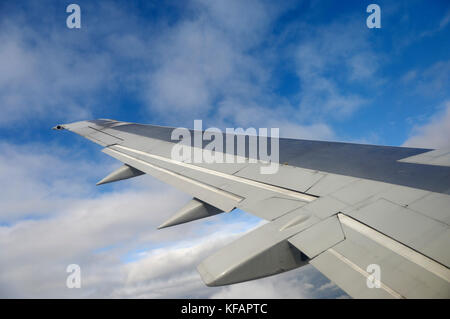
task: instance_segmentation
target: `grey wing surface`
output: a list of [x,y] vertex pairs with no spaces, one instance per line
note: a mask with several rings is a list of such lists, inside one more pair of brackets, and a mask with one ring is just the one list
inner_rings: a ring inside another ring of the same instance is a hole
[[171,139],[173,128],[102,119],[59,125],[54,128],[72,131],[104,147],[103,152],[121,161],[124,165],[103,179],[99,184],[130,178],[146,173],[191,195],[193,199],[159,227],[168,227],[234,210],[238,208],[269,221],[219,250],[197,266],[205,285],[214,286],[231,284],[261,278],[311,264],[350,295],[359,298],[450,298],[450,150],[438,150],[285,139],[279,139],[279,168],[275,174],[261,174],[261,167],[268,164],[260,160],[252,161],[247,148],[243,157],[234,150],[226,150],[235,160],[230,163],[199,163],[177,160],[170,155],[176,142]]

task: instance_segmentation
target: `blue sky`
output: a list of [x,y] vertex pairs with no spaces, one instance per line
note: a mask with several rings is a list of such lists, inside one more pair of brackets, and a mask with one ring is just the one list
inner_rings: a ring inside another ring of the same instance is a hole
[[[191,272],[198,260],[193,257],[181,270],[159,273],[167,281],[177,271],[189,275],[182,278],[193,285],[191,290],[176,291],[155,283],[156,275],[142,279],[149,285],[145,293],[136,291],[131,278],[144,266],[147,259],[165,269],[173,254],[184,254],[187,243],[177,231],[154,232],[154,228],[186,201],[188,197],[148,177],[97,188],[94,183],[119,164],[100,152],[100,147],[71,134],[58,134],[49,129],[57,124],[87,119],[104,118],[163,125],[193,127],[193,119],[203,119],[205,126],[228,127],[279,127],[282,136],[402,146],[450,147],[450,3],[446,1],[375,1],[381,8],[381,29],[368,29],[366,7],[373,1],[218,1],[192,0],[186,1],[73,1],[81,6],[81,29],[67,29],[65,8],[71,1],[1,1],[0,9],[0,98],[2,114],[0,121],[0,185],[4,190],[0,197],[0,246],[26,247],[30,236],[40,237],[32,253],[24,249],[9,249],[1,259],[11,261],[0,265],[6,270],[0,282],[11,289],[0,293],[7,296],[53,296],[67,292],[50,285],[37,291],[16,278],[32,276],[33,270],[17,267],[17,263],[48,259],[41,267],[52,269],[72,258],[82,260],[92,274],[91,280],[101,286],[82,293],[86,296],[218,296],[242,294],[252,286],[241,286],[229,290],[206,292]],[[192,238],[198,259],[212,249],[201,245],[212,232],[219,232],[225,240],[258,224],[257,218],[239,215],[222,217],[183,228]],[[313,290],[315,283],[327,281],[314,272],[313,281],[298,283],[305,289],[299,293],[293,286],[281,286],[293,296],[339,296],[332,286]],[[94,263],[110,267],[116,278],[126,275],[126,282],[98,275]],[[260,283],[274,295],[287,296],[269,279]],[[154,253],[161,247],[174,247],[164,257]],[[39,279],[46,283],[52,278],[49,270]],[[61,224],[73,229],[65,233],[55,228]],[[97,227],[92,226],[92,220],[100,221]],[[69,242],[74,251],[65,249]],[[143,260],[141,265],[129,261]],[[149,217],[149,210],[157,212]]]
[[[176,126],[180,125],[191,126],[194,118],[202,118],[210,125],[235,127],[241,125],[256,126],[270,123],[255,113],[268,113],[293,126],[285,135],[312,138],[309,134],[296,134],[294,126],[325,125],[331,131],[316,129],[319,137],[336,140],[345,140],[394,145],[401,145],[410,135],[414,126],[422,124],[444,107],[448,87],[449,23],[449,5],[447,1],[416,1],[378,2],[382,11],[382,29],[368,29],[365,24],[367,1],[285,1],[281,6],[262,1],[253,5],[254,10],[247,21],[236,5],[227,5],[227,14],[219,15],[220,6],[215,7],[202,1],[161,3],[151,1],[98,3],[79,1],[82,11],[82,27],[79,31],[65,28],[65,7],[69,2],[44,1],[37,4],[30,2],[5,2],[1,11],[3,37],[19,47],[5,48],[4,57],[18,50],[28,62],[22,68],[30,67],[34,70],[12,71],[10,66],[5,72],[17,73],[9,77],[14,83],[4,104],[7,114],[1,124],[0,138],[20,142],[34,140],[55,142],[55,136],[46,129],[56,123],[94,117],[100,117]],[[245,121],[229,114],[230,104],[251,110]]]

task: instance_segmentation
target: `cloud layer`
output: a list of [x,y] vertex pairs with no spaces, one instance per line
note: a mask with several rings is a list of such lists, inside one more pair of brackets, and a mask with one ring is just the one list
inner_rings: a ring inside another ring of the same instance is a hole
[[[361,30],[350,25],[337,24],[321,28],[295,23],[288,27],[284,33],[297,33],[297,29],[312,29],[313,36],[302,35],[301,45],[291,47],[270,34],[279,17],[290,9],[291,4],[276,6],[268,1],[196,1],[187,2],[183,10],[187,13],[174,23],[170,23],[163,17],[146,23],[133,5],[113,4],[82,4],[85,16],[82,29],[73,31],[54,23],[55,15],[44,15],[45,24],[38,24],[37,29],[26,23],[28,10],[17,11],[8,19],[2,20],[0,39],[3,44],[0,50],[0,96],[3,102],[4,115],[0,120],[0,126],[8,127],[20,121],[35,119],[70,121],[117,113],[125,96],[133,95],[145,117],[177,125],[192,125],[193,119],[201,118],[215,126],[243,125],[287,127],[285,136],[310,138],[331,139],[336,135],[325,120],[351,116],[367,100],[360,95],[348,92],[345,86],[327,78],[326,73],[340,66],[345,65],[344,82],[371,78],[376,70],[376,60],[371,52],[370,42],[364,32],[343,33],[344,29]],[[294,66],[303,94],[295,94],[288,99],[276,93],[273,81],[284,81],[273,77],[280,66],[277,54]],[[114,25],[105,25],[104,21],[115,21]],[[91,12],[102,12],[98,16]],[[125,9],[130,15],[122,14]]]

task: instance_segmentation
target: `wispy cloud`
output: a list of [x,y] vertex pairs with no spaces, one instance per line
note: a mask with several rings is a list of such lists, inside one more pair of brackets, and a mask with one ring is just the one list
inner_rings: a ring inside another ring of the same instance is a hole
[[17,145],[5,142],[0,142],[1,151],[0,156],[0,186],[3,190],[0,195],[1,206],[0,215],[0,223],[13,223],[23,218],[31,219],[49,217],[65,206],[70,206],[74,200],[91,197],[95,192],[94,183],[96,176],[92,174],[93,170],[101,175],[107,173],[109,168],[114,167],[113,161],[106,158],[99,162],[81,156],[87,152],[77,153],[74,148],[65,148],[57,145],[38,143],[28,143],[24,145]]
[[450,22],[450,11],[447,11],[439,22],[437,26],[435,28],[427,30],[424,31],[419,34],[418,38],[427,37],[432,36],[438,32],[441,31],[447,27],[447,26]]
[[91,96],[101,90],[109,77],[108,57],[102,54],[91,52],[81,56],[66,43],[63,32],[52,30],[50,34],[43,34],[36,31],[27,25],[18,25],[6,19],[1,25],[0,40],[2,44],[0,51],[0,95],[2,102],[2,116],[0,120],[0,126],[9,126],[20,121],[28,121],[33,118],[38,119],[54,117],[78,119],[91,116],[89,105],[95,103]]
[[448,101],[444,104],[444,108],[435,114],[424,124],[414,126],[410,137],[405,141],[404,146],[430,148],[450,148],[450,142],[449,138],[450,134],[450,101]]
[[437,61],[425,67],[415,68],[408,70],[401,78],[401,83],[407,90],[409,95],[418,95],[426,98],[441,99],[441,101],[445,101],[448,97],[448,89],[450,86],[450,60],[445,60],[441,61]]
[[155,42],[157,65],[149,75],[147,98],[150,109],[167,118],[176,116],[191,121],[195,118],[203,118],[214,117],[224,105],[223,101],[237,99],[248,103],[257,102],[268,93],[263,93],[267,86],[270,69],[264,66],[264,61],[258,53],[258,45],[265,40],[265,35],[274,21],[283,10],[283,7],[274,7],[269,1],[214,1],[194,1],[193,5],[196,13],[195,18],[183,20],[164,31],[164,35],[159,41]]
[[301,93],[300,112],[306,116],[312,116],[326,118],[341,118],[350,116],[361,107],[368,102],[368,97],[354,92],[355,85],[367,89],[380,84],[381,80],[376,74],[382,59],[372,48],[367,31],[359,25],[353,22],[336,22],[328,25],[315,28],[308,27],[308,34],[298,47],[296,55],[297,72],[301,82]]

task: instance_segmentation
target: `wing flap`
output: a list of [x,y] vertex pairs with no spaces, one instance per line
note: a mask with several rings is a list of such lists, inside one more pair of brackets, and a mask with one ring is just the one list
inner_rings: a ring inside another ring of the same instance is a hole
[[345,238],[344,234],[337,216],[336,214],[318,223],[294,236],[289,239],[289,242],[310,258],[313,258],[331,247],[344,240]]
[[[320,220],[300,209],[289,213],[271,222],[265,224],[232,242],[204,260],[197,268],[205,283],[210,286],[218,286],[236,283],[268,276],[286,271],[306,264],[308,258],[288,242],[288,238],[317,223]],[[299,215],[304,217],[299,223],[292,223],[292,221],[298,220]]]

